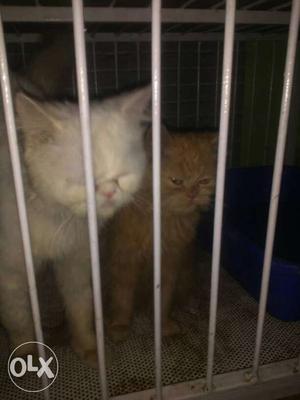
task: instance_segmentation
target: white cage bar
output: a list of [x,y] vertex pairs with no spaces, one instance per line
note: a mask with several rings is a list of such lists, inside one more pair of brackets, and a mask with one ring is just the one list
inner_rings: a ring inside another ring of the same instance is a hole
[[98,358],[102,395],[103,400],[108,399],[108,393],[106,373],[103,316],[101,285],[100,264],[98,238],[97,214],[96,209],[95,189],[94,178],[90,120],[89,97],[88,88],[86,58],[84,30],[83,11],[82,0],[72,0],[73,12],[74,34],[75,45],[76,67],[80,117],[82,140],[87,201],[87,208],[90,248],[92,275],[96,333]]
[[161,323],[161,182],[160,178],[161,164],[161,147],[160,143],[161,127],[161,0],[152,0],[152,92],[152,145],[153,167],[153,229],[154,279],[154,312],[155,366],[155,392],[157,400],[162,400],[162,375],[161,342],[162,338]]
[[97,97],[99,93],[98,86],[98,78],[97,74],[96,59],[96,48],[95,50],[96,45],[94,40],[92,40],[92,51],[93,69],[93,73],[94,83],[95,93]]
[[219,76],[220,58],[220,41],[218,41],[217,44],[217,51],[216,70],[215,91],[215,96],[214,115],[214,125],[217,126],[218,115],[219,99]]
[[258,48],[258,44],[256,40],[255,42],[254,63],[254,69],[252,79],[252,83],[251,104],[250,113],[251,117],[250,120],[250,124],[248,132],[248,144],[247,148],[248,152],[247,157],[248,165],[250,162],[252,142],[252,130],[254,119],[254,106],[255,102],[256,86],[256,78],[257,62]]
[[[70,7],[52,7],[48,6],[34,7],[28,6],[24,7],[20,6],[1,6],[4,22],[72,22],[72,13]],[[147,22],[151,22],[151,9],[148,7],[139,8],[133,7],[128,8],[120,7],[85,7],[85,22],[123,22],[128,23]],[[161,12],[161,19],[162,23],[224,23],[225,17],[225,10],[211,9],[163,8]],[[237,10],[236,15],[236,24],[269,24],[286,25],[289,20],[289,13],[284,11],[255,11]]]
[[276,53],[276,49],[275,42],[273,42],[272,45],[272,67],[270,77],[269,100],[268,98],[267,122],[264,146],[264,159],[265,163],[267,162],[269,153],[269,138],[271,118],[271,114],[272,96],[274,81],[274,73],[275,65]]
[[223,67],[222,89],[221,102],[219,138],[217,168],[216,195],[215,207],[213,245],[212,264],[211,289],[208,340],[207,373],[207,386],[208,390],[212,390],[213,372],[215,342],[217,310],[220,262],[221,240],[223,214],[224,190],[225,184],[226,155],[227,149],[228,133],[230,109],[232,70],[232,64],[234,44],[235,14],[236,4],[235,0],[227,0],[226,5],[225,35],[224,44]]
[[[0,12],[0,72],[2,99],[10,154],[15,188],[17,205],[23,248],[25,265],[28,284],[30,303],[31,305],[33,321],[39,356],[45,359],[45,348],[39,344],[44,343],[44,339],[41,322],[40,311],[36,282],[30,236],[27,212],[26,207],[24,189],[18,144],[11,89],[7,60],[2,20],[2,15]],[[50,399],[48,388],[44,392],[44,396],[46,400]],[[43,375],[42,382],[45,386],[48,386],[46,375]]]
[[232,126],[231,127],[230,137],[229,154],[229,160],[230,158],[229,164],[231,167],[233,160],[234,144],[235,136],[234,138],[235,128],[235,123],[236,109],[237,97],[238,75],[239,53],[239,42],[237,42],[236,45],[235,57],[234,70],[235,72],[233,86],[232,110],[231,121]]
[[266,310],[267,299],[270,275],[274,241],[280,192],[287,132],[290,106],[293,84],[293,80],[296,52],[299,27],[300,11],[300,0],[293,0],[290,25],[284,77],[284,81],[277,141],[272,187],[271,192],[269,213],[267,230],[265,251],[263,269],[260,298],[256,340],[253,364],[253,376],[257,377],[259,365],[259,360],[263,335],[263,329]]
[[197,81],[196,108],[196,125],[198,128],[199,124],[199,116],[200,98],[200,67],[201,59],[200,55],[201,47],[201,41],[198,41],[197,44]]

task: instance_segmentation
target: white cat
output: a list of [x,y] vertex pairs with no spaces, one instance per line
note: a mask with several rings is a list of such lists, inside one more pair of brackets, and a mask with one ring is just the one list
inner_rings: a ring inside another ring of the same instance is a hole
[[[20,92],[14,98],[20,137],[21,157],[27,207],[35,266],[39,268],[43,260],[52,260],[55,271],[65,304],[67,317],[69,321],[73,347],[82,358],[91,365],[96,364],[96,345],[93,326],[93,313],[86,211],[86,202],[78,106],[70,103],[37,101]],[[143,121],[146,117],[145,113],[151,92],[149,86],[97,102],[91,102],[91,129],[93,149],[97,212],[100,224],[113,215],[115,211],[131,200],[141,183],[146,163],[143,145]],[[14,188],[3,119],[3,114],[0,120],[1,139],[0,164],[0,316],[3,324],[8,332],[12,347],[34,339],[34,332],[30,308]]]

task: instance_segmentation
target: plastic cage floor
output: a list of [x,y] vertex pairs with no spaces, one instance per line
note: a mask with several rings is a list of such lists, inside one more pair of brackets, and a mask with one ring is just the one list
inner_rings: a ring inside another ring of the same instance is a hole
[[[257,317],[257,304],[226,272],[222,270],[220,280],[219,304],[216,341],[215,372],[217,374],[250,367],[252,361],[255,337]],[[204,376],[206,368],[209,293],[209,276],[199,290],[200,306],[176,314],[176,319],[180,322],[183,332],[182,336],[163,340],[163,384],[167,385],[196,379]],[[152,323],[147,317],[139,317],[134,321],[131,335],[128,340],[119,345],[107,344],[111,358],[110,366],[108,372],[109,390],[111,396],[144,390],[154,386],[153,327]],[[59,375],[50,389],[50,398],[54,400],[80,400],[101,399],[101,391],[97,372],[83,365],[68,346],[52,346],[59,360]],[[265,325],[263,346],[261,356],[261,363],[265,364],[291,358],[297,357],[300,349],[300,322],[283,322],[267,315]],[[32,394],[24,392],[16,388],[9,379],[7,371],[8,345],[4,334],[0,334],[0,398],[4,400],[30,399],[43,399],[43,393]]]

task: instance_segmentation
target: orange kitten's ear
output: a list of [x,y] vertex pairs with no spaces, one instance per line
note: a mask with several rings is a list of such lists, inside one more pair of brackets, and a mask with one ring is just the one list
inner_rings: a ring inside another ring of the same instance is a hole
[[151,115],[149,111],[149,105],[152,91],[151,89],[151,85],[134,90],[125,94],[121,95],[121,111],[127,114],[134,115],[142,121],[151,121]]
[[172,135],[168,129],[162,123],[161,130],[161,142],[162,154],[167,154],[167,149],[171,146],[172,140]]
[[15,100],[15,104],[18,121],[19,126],[25,134],[25,136],[34,136],[44,141],[47,138],[51,138],[54,132],[61,129],[60,121],[56,117],[53,106],[51,106],[47,103],[41,102],[36,100],[21,92],[16,94]]
[[[151,126],[146,130],[145,134],[145,138],[144,142],[146,151],[150,160],[152,159],[152,126]],[[166,150],[168,140],[171,135],[170,134],[166,127],[162,124],[161,125],[161,147],[162,155],[164,155]]]

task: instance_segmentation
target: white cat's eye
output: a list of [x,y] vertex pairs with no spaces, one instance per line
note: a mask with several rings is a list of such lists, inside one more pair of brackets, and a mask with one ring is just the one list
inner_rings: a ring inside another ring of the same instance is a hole
[[170,177],[171,182],[175,185],[177,186],[181,186],[183,184],[183,180],[175,177]]
[[119,186],[121,189],[126,191],[131,192],[135,190],[139,183],[139,180],[137,175],[132,173],[128,174],[126,174],[119,177],[118,178],[117,182]]

